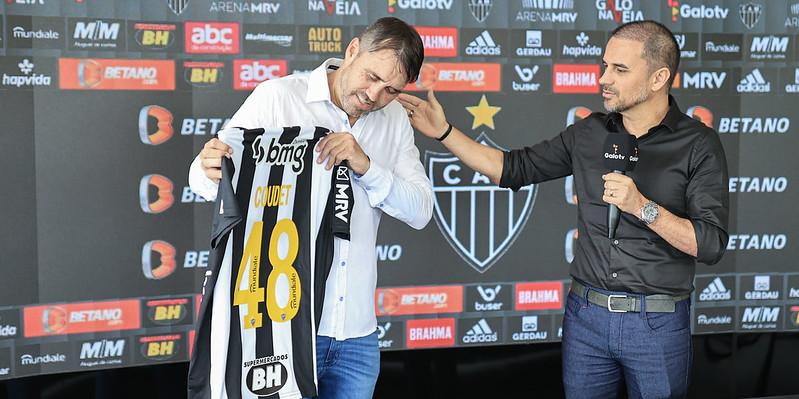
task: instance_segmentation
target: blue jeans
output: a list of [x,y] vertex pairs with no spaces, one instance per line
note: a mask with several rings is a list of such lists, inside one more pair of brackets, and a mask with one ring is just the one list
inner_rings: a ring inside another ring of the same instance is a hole
[[[612,313],[605,307],[594,304],[570,291],[567,300],[563,324],[562,351],[564,388],[567,398],[616,398],[622,382],[626,383],[628,396],[632,398],[681,398],[687,395],[692,357],[692,346],[690,330],[690,300],[677,301],[675,313],[650,313],[644,312]],[[595,290],[607,294],[615,293],[602,290]]]
[[330,337],[317,336],[316,349],[318,388],[318,399],[368,399],[372,397],[380,369],[380,354],[378,346],[378,333],[376,331],[368,336],[338,341]]

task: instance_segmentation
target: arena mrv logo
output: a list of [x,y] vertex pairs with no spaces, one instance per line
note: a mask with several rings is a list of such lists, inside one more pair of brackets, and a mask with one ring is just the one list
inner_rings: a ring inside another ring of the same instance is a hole
[[[537,184],[522,187],[517,193],[494,186],[487,177],[466,167],[460,160],[451,154],[426,151],[425,156],[426,169],[433,186],[434,196],[434,213],[435,219],[442,233],[459,256],[478,272],[483,273],[491,267],[511,246],[530,216],[537,192]],[[505,151],[482,132],[476,139],[478,143]]]

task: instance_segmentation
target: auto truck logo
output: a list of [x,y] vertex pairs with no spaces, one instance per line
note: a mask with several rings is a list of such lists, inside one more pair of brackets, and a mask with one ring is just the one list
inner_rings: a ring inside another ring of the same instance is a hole
[[[537,184],[522,187],[517,193],[494,186],[486,176],[470,170],[456,157],[449,153],[425,152],[426,168],[434,190],[434,211],[435,219],[441,231],[458,255],[477,271],[484,274],[511,246],[530,216],[537,192]],[[485,133],[481,133],[475,140],[480,143],[504,151],[506,150],[494,143]]]

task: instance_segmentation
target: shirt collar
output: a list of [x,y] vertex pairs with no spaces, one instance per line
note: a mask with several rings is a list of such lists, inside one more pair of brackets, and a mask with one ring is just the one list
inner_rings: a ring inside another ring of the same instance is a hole
[[328,76],[329,71],[336,70],[342,64],[343,60],[335,58],[329,58],[318,67],[311,72],[308,82],[308,87],[306,95],[306,102],[308,103],[320,101],[331,101],[330,91],[328,84]]
[[[677,126],[683,115],[683,114],[673,96],[669,95],[668,102],[669,100],[669,110],[659,125],[655,127],[664,126],[671,130],[673,132],[677,130]],[[610,130],[617,131],[622,127],[622,115],[617,112],[612,112],[607,114],[605,123],[607,128]]]

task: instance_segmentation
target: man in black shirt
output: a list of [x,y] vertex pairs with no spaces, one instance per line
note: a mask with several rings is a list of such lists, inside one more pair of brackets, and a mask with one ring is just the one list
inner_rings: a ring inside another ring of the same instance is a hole
[[[681,397],[686,394],[691,361],[690,316],[690,294],[697,261],[711,265],[719,261],[727,245],[728,201],[726,157],[716,132],[684,114],[668,92],[679,64],[679,48],[668,28],[654,21],[637,21],[619,26],[611,35],[603,56],[602,94],[607,114],[597,112],[574,124],[554,138],[526,148],[505,152],[476,143],[447,122],[442,108],[431,90],[426,101],[403,93],[399,99],[407,111],[413,127],[425,135],[437,139],[465,163],[503,187],[516,188],[573,174],[578,201],[579,238],[570,272],[573,280],[566,306],[563,329],[563,377],[567,397],[615,397],[624,380],[630,397]],[[611,172],[603,165],[603,142],[608,134],[630,134],[638,138],[639,160],[634,170],[626,175]],[[611,203],[623,212],[614,238],[608,238],[607,211]]]

